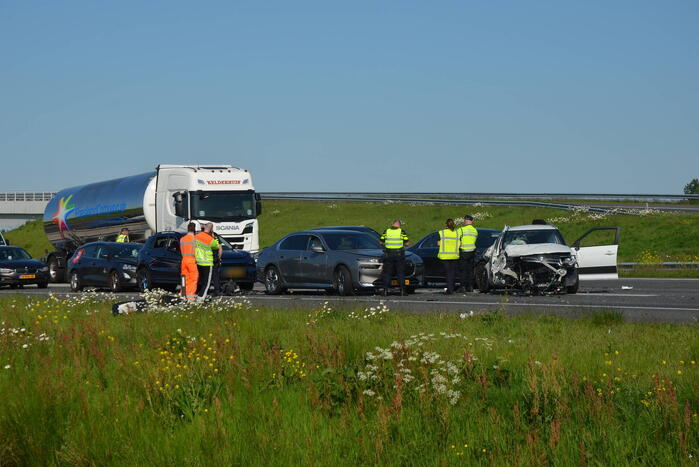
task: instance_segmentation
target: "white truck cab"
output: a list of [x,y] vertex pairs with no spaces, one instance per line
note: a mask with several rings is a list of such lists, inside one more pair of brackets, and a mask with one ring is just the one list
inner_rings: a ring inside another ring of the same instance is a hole
[[261,211],[259,195],[255,193],[251,174],[246,170],[227,165],[158,165],[156,175],[148,185],[144,199],[151,201],[144,204],[144,216],[148,224],[155,227],[153,233],[163,231],[186,231],[187,223],[194,222],[200,227],[209,222],[215,223],[214,230],[236,248],[255,253],[259,250],[259,226],[257,218]]

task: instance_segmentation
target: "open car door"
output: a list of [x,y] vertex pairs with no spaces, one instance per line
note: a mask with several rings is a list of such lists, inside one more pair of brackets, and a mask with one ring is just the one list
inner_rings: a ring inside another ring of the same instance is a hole
[[[577,258],[579,280],[597,280],[618,279],[617,260],[617,253],[620,236],[620,227],[598,227],[589,230],[574,242],[571,247]],[[595,244],[595,240],[600,243],[598,239],[602,239],[602,245]],[[613,235],[613,240],[609,239]]]

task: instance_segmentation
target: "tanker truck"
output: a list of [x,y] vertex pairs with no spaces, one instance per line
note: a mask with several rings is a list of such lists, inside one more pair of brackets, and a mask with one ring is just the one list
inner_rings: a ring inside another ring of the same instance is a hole
[[43,219],[45,234],[55,248],[46,258],[52,282],[63,282],[66,261],[81,244],[94,241],[114,241],[122,228],[128,227],[131,242],[142,242],[153,233],[165,231],[185,231],[188,222],[195,222],[199,227],[208,222],[214,222],[215,231],[235,247],[254,253],[259,250],[259,233],[257,217],[261,212],[260,194],[255,193],[250,172],[228,165],[160,165],[152,172],[64,189],[52,198],[45,209]]

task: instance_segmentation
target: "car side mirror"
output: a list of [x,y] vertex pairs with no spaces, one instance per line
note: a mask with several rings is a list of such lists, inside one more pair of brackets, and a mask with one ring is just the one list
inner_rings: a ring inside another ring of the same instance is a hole
[[319,245],[314,245],[311,247],[311,251],[318,253],[321,253],[325,251],[323,247]]

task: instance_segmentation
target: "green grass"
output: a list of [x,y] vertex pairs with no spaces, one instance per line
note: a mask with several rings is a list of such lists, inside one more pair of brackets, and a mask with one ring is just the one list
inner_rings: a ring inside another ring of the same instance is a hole
[[[505,225],[516,225],[530,223],[532,219],[545,219],[557,225],[568,242],[572,242],[590,228],[598,226],[620,226],[622,231],[618,257],[620,262],[633,261],[649,262],[668,261],[699,261],[699,215],[661,213],[643,216],[620,215],[606,216],[545,208],[532,208],[481,206],[435,205],[391,203],[291,201],[265,201],[263,213],[260,217],[260,241],[262,246],[270,245],[287,233],[318,226],[362,224],[382,232],[395,218],[402,219],[408,232],[414,241],[429,233],[442,228],[447,217],[458,218],[468,213],[476,215],[476,225],[480,227],[500,229]],[[24,227],[6,234],[13,244],[25,247],[34,257],[43,257],[46,249],[52,249],[47,241],[39,220],[28,223]],[[610,236],[598,240],[610,240]]]
[[52,298],[32,301],[25,297],[0,299],[0,457],[2,465],[379,465],[549,464],[560,465],[679,465],[699,456],[699,344],[696,326],[625,324],[621,315],[602,311],[576,321],[531,316],[508,318],[496,313],[462,319],[457,315],[413,315],[374,310],[346,309],[291,310],[255,309],[244,301],[199,310],[111,316],[108,304],[90,301],[90,294],[64,301]]

